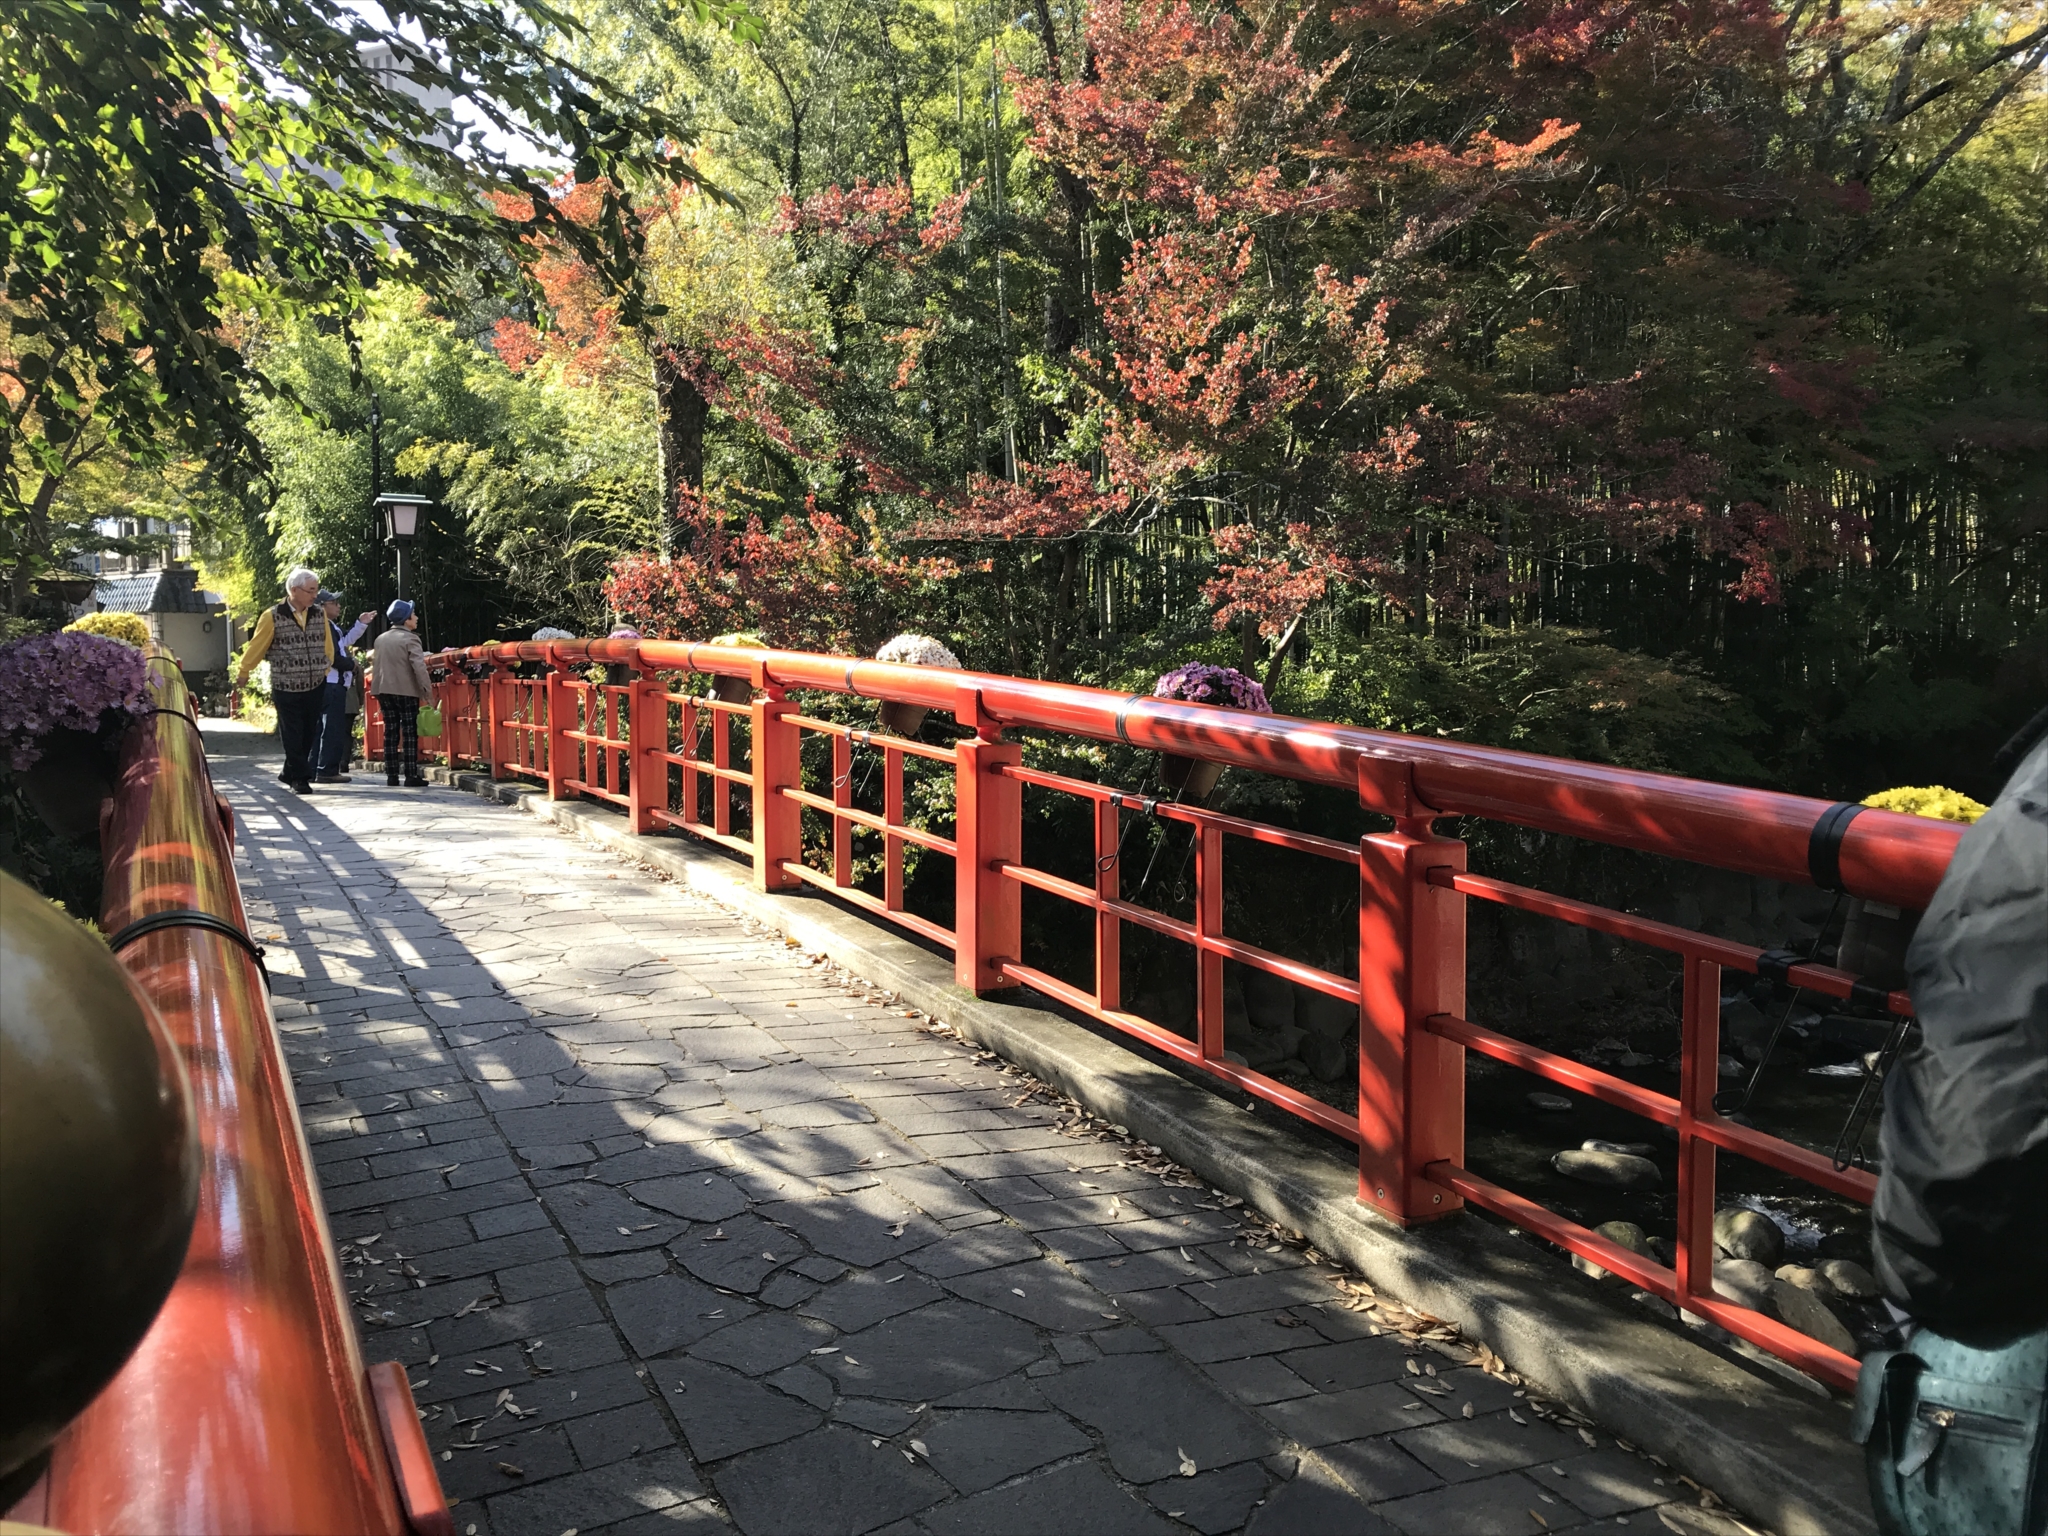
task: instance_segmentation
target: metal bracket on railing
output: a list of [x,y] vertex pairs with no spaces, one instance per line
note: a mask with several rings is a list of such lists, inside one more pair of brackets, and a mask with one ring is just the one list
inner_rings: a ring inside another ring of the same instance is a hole
[[1840,866],[1840,850],[1850,823],[1868,807],[1852,802],[1836,802],[1828,807],[1815,822],[1809,834],[1808,863],[1810,877],[1817,887],[1839,894],[1844,891]]

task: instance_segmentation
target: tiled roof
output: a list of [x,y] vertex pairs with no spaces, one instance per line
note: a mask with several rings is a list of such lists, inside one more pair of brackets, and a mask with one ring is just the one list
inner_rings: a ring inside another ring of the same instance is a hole
[[197,571],[188,565],[102,580],[96,584],[94,596],[101,608],[110,611],[142,613],[157,612],[208,612],[218,605],[218,598],[197,590]]

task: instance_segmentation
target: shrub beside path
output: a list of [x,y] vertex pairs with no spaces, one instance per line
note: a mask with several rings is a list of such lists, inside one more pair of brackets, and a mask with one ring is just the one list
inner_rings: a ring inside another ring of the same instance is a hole
[[1607,1433],[1529,1395],[1482,1346],[1370,1289],[1143,1145],[866,984],[729,912],[508,808],[443,790],[400,792],[360,781],[303,799],[281,788],[263,758],[221,758],[213,766],[239,818],[237,859],[254,933],[269,947],[277,1014],[368,1358],[406,1362],[462,1536],[739,1530],[750,1536],[829,1532],[1538,1532],[1630,1527],[1706,1533],[1746,1530],[1705,1493]]

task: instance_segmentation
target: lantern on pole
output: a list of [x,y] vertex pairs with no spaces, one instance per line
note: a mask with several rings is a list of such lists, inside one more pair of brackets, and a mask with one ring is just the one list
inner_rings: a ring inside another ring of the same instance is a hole
[[421,519],[429,503],[426,498],[400,493],[386,493],[376,497],[376,506],[385,543],[396,550],[396,596],[407,599],[411,597],[409,549],[419,530]]

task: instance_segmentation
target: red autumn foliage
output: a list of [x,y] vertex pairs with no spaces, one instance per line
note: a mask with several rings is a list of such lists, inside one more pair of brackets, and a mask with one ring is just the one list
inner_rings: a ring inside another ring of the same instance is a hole
[[686,550],[667,559],[647,553],[615,561],[604,593],[623,621],[651,637],[701,639],[740,629],[759,630],[773,646],[811,650],[871,649],[887,626],[886,611],[925,570],[874,553],[870,539],[810,501],[801,515],[787,515],[770,528],[756,511],[738,518],[688,492],[680,520],[686,533]]
[[1102,521],[1125,502],[1123,496],[1097,492],[1092,475],[1074,463],[1042,466],[1019,460],[1016,483],[977,473],[970,476],[964,497],[941,505],[940,510],[912,526],[911,539],[934,542],[1044,540],[1065,539]]
[[772,231],[808,241],[825,236],[856,251],[879,256],[893,265],[906,267],[949,246],[961,233],[964,209],[979,184],[939,201],[928,220],[918,220],[910,187],[901,182],[873,184],[861,179],[850,190],[833,185],[799,202],[784,195]]

